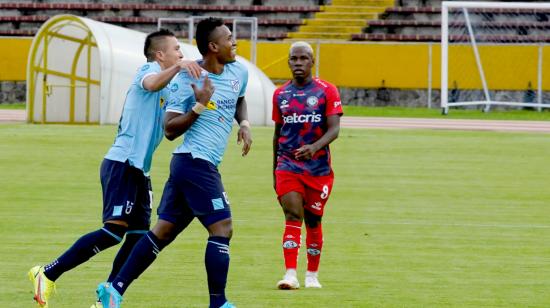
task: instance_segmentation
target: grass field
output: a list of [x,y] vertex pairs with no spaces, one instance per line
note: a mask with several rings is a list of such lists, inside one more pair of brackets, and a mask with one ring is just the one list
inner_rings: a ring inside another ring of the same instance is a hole
[[[550,171],[548,134],[409,130],[372,130],[344,129],[332,148],[336,182],[324,219],[325,241],[320,274],[322,290],[277,291],[274,286],[284,273],[281,246],[283,215],[275,200],[271,175],[271,128],[254,128],[254,145],[249,157],[241,158],[233,137],[220,170],[232,204],[234,221],[228,296],[238,307],[548,307],[550,303],[550,207]],[[25,272],[33,265],[49,262],[71,245],[77,237],[100,226],[101,208],[98,172],[101,159],[114,137],[115,126],[85,126],[0,124],[0,202],[1,210],[0,307],[33,307],[31,287]],[[206,232],[195,221],[129,289],[123,307],[206,307],[208,302],[203,261]],[[111,248],[58,279],[58,292],[49,307],[88,307],[93,301],[96,284],[105,279],[116,250]],[[152,174],[157,204],[168,172],[170,152],[177,144],[164,141],[156,154]],[[302,249],[299,270],[302,283],[305,261]]]

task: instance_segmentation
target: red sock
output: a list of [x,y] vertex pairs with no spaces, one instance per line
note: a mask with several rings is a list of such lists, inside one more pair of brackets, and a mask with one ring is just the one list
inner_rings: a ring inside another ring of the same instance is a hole
[[298,252],[300,247],[301,237],[301,221],[288,221],[287,219],[286,223],[282,243],[286,269],[297,269],[297,262]]
[[319,222],[316,228],[311,228],[306,225],[306,229],[307,233],[306,237],[307,257],[307,271],[316,272],[318,271],[323,243],[322,224]]

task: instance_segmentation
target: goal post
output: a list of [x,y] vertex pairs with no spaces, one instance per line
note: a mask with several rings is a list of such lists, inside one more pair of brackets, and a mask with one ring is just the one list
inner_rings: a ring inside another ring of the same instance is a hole
[[459,1],[443,1],[441,9],[441,107],[444,114],[448,113],[449,107],[466,106],[479,106],[488,112],[492,106],[504,106],[527,107],[539,109],[550,108],[550,78],[544,79],[544,71],[550,71],[550,3],[495,2]]

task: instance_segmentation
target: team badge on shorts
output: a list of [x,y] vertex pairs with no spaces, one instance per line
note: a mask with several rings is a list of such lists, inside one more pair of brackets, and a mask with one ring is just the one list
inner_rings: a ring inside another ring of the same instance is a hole
[[240,84],[239,80],[232,80],[230,81],[232,89],[235,93],[238,93],[240,89]]
[[307,98],[307,105],[311,107],[316,106],[318,102],[318,98],[315,96],[311,96]]

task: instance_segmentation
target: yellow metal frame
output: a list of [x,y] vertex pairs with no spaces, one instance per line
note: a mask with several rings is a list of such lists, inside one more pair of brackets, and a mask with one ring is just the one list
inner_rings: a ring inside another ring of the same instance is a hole
[[[91,62],[92,48],[97,46],[93,39],[93,35],[89,28],[76,16],[64,15],[49,21],[47,25],[38,33],[32,46],[31,55],[29,66],[30,81],[29,85],[29,111],[28,122],[34,123],[35,93],[36,79],[38,73],[43,73],[42,90],[42,117],[40,123],[47,123],[54,124],[60,122],[48,122],[46,118],[46,111],[47,95],[49,90],[47,80],[47,75],[53,75],[69,79],[70,94],[69,111],[69,122],[62,122],[73,124],[99,124],[98,121],[90,122],[90,86],[95,85],[100,86],[100,81],[91,78]],[[71,69],[70,73],[52,70],[48,68],[48,49],[52,38],[57,38],[74,42],[80,44],[72,60]],[[86,111],[85,122],[75,122],[75,91],[77,81],[84,82],[86,89]],[[87,32],[86,39],[80,39],[61,34],[57,32],[68,23]],[[87,69],[87,73],[85,77],[76,75],[76,69],[82,52],[87,46],[87,57],[86,61]],[[37,55],[38,49],[42,46],[43,50],[41,59],[37,59]]]

